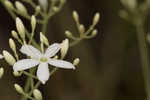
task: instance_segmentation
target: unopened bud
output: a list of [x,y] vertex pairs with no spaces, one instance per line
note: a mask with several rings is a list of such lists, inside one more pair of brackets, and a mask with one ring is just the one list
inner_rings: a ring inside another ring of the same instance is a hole
[[39,13],[41,9],[40,6],[36,6],[35,10],[36,10],[37,13]]
[[79,27],[80,34],[81,32],[82,34],[85,33],[85,28],[83,24],[82,23]]
[[69,41],[70,40],[67,39],[63,40],[63,41],[61,45],[61,58],[64,58],[66,55],[69,48]]
[[16,27],[18,32],[20,36],[24,41],[25,38],[25,28],[23,23],[20,18],[16,18]]
[[80,60],[81,59],[77,58],[73,61],[73,65],[76,66],[79,64]]
[[7,8],[11,10],[15,9],[14,8],[13,4],[8,0],[5,0],[4,3]]
[[34,31],[36,26],[36,19],[34,15],[33,17],[32,15],[31,20],[32,31]]
[[93,30],[91,35],[94,36],[96,36],[98,32],[95,28],[94,30]]
[[40,32],[40,38],[41,42],[43,42],[46,46],[50,46],[49,45],[48,39],[44,36],[42,32]]
[[11,31],[12,36],[16,39],[19,39],[17,32],[13,30],[14,31]]
[[48,7],[48,0],[38,0],[41,7],[41,9],[42,7],[44,11],[46,11]]
[[100,17],[100,13],[96,13],[93,19],[93,25],[96,25],[99,21]]
[[18,11],[20,13],[24,15],[27,15],[28,14],[27,11],[26,7],[19,1],[16,1],[15,4]]
[[1,79],[4,73],[4,68],[1,67],[0,70],[0,79]]
[[6,61],[9,65],[13,66],[16,62],[15,58],[8,52],[4,50],[3,53],[3,55]]
[[25,93],[24,92],[23,89],[20,85],[16,84],[14,84],[14,86],[17,92],[21,94]]
[[33,94],[36,100],[42,100],[42,93],[37,89],[36,88],[33,92]]
[[65,35],[68,37],[72,37],[72,33],[69,31],[65,31]]
[[77,12],[78,11],[73,11],[73,17],[76,22],[79,22],[79,16]]
[[18,77],[22,75],[23,74],[17,71],[14,71],[13,74],[15,77]]
[[11,49],[15,52],[16,52],[16,46],[14,40],[10,38],[9,41],[9,45]]
[[58,7],[54,7],[52,8],[54,12],[56,12],[60,9]]

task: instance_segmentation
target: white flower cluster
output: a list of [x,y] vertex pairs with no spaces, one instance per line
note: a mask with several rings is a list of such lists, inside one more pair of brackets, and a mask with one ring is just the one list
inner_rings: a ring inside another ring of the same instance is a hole
[[70,69],[75,69],[74,65],[68,62],[62,60],[58,60],[50,57],[52,57],[55,56],[57,52],[61,49],[61,45],[57,43],[55,43],[53,44],[46,49],[45,53],[42,53],[37,49],[30,45],[23,45],[20,51],[24,54],[32,58],[28,59],[26,59],[20,60],[15,63],[13,67],[14,71],[20,71],[28,69],[36,66],[39,65],[37,71],[37,76],[40,81],[44,84],[45,84],[45,83],[49,78],[50,74],[48,66],[48,64],[61,68]]

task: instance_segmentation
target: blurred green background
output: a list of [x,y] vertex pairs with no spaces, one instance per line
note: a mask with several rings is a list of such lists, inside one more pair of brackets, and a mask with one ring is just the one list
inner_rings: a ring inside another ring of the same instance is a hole
[[[72,11],[77,10],[80,16],[81,23],[85,24],[87,28],[92,22],[93,15],[97,12],[101,12],[101,19],[99,23],[96,27],[100,31],[96,38],[89,40],[82,41],[81,43],[74,47],[70,49],[66,60],[74,61],[72,59],[78,57],[82,60],[76,71],[69,70],[65,70],[61,69],[48,81],[46,85],[42,85],[40,88],[43,93],[44,100],[144,100],[145,96],[144,84],[142,75],[141,68],[139,53],[137,43],[135,27],[121,19],[118,15],[119,10],[123,8],[119,0],[68,0],[65,6],[60,13],[53,17],[49,23],[47,35],[51,43],[57,42],[61,42],[65,38],[64,34],[65,30],[69,30],[78,35],[76,27],[72,17]],[[1,65],[0,66],[5,68],[5,73],[4,77],[0,81],[0,100],[19,100],[21,95],[18,95],[12,85],[17,82],[23,86],[25,81],[25,77],[21,78],[14,78],[12,74],[12,69],[10,66],[6,65],[5,61],[0,61]],[[15,29],[15,24],[13,20],[9,15],[2,5],[0,5],[0,51],[6,49],[10,51],[7,39],[11,37],[10,31]],[[26,22],[26,26],[29,27],[27,22],[24,20]]]

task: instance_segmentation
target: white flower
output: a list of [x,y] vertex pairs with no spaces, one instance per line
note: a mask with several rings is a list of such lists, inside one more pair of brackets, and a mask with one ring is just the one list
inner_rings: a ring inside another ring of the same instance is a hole
[[53,44],[47,48],[44,54],[42,53],[37,49],[30,45],[23,45],[21,49],[20,50],[22,53],[26,55],[31,57],[31,59],[26,59],[20,60],[15,63],[13,67],[14,71],[20,71],[28,69],[33,67],[39,65],[37,71],[37,76],[40,81],[44,84],[45,84],[45,82],[49,79],[50,73],[48,68],[48,64],[61,68],[70,69],[75,69],[75,68],[72,63],[66,61],[54,59],[50,58],[54,56],[55,56],[58,51],[60,50],[61,46],[61,44],[55,43]]

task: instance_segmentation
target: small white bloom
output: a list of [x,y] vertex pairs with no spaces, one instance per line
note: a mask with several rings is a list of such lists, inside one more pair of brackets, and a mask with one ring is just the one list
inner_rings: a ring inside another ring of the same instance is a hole
[[75,69],[74,65],[71,63],[66,61],[54,59],[50,58],[54,56],[55,56],[58,51],[60,50],[61,46],[61,44],[55,43],[51,45],[47,48],[47,49],[43,55],[38,49],[37,49],[30,45],[23,45],[20,51],[24,54],[31,57],[31,59],[27,59],[19,60],[19,61],[15,63],[13,67],[14,71],[20,71],[28,69],[33,67],[39,65],[37,71],[37,76],[40,81],[44,84],[45,84],[45,82],[49,79],[50,73],[48,68],[48,64],[61,68],[70,69]]

